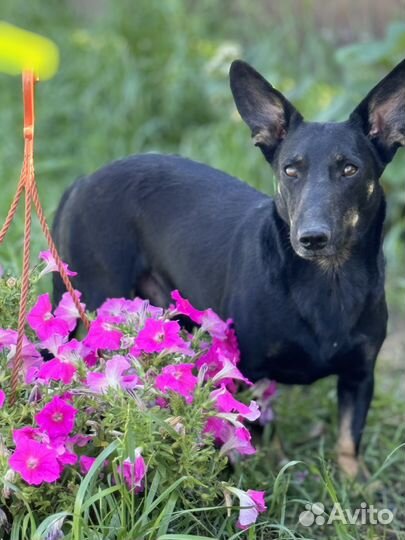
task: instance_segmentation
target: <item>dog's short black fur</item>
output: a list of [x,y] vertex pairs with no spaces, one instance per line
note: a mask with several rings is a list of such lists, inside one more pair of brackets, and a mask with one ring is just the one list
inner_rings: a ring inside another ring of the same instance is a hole
[[[286,383],[308,384],[331,374],[337,374],[340,416],[339,463],[348,473],[356,474],[359,443],[373,391],[373,367],[386,333],[387,312],[384,291],[384,269],[382,238],[385,204],[379,177],[399,146],[405,145],[405,60],[377,85],[344,123],[307,123],[289,101],[247,64],[236,60],[230,70],[231,87],[238,110],[251,129],[254,140],[272,166],[280,184],[275,200],[222,172],[180,157],[151,154],[135,156],[112,163],[87,178],[80,179],[65,193],[55,219],[54,236],[61,255],[79,274],[74,281],[89,309],[95,309],[108,297],[140,295],[157,305],[168,306],[172,289],[177,289],[199,309],[211,307],[223,317],[233,318],[240,346],[242,371],[252,380],[267,377]],[[55,277],[55,302],[64,290],[59,278]]]

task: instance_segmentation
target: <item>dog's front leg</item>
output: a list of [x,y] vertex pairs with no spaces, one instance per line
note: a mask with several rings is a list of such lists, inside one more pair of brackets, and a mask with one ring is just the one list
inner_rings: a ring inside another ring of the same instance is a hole
[[342,471],[352,478],[357,475],[359,466],[358,459],[358,453],[362,434],[371,400],[373,395],[374,379],[373,371],[372,370],[359,379],[351,374],[346,374],[339,376],[338,383],[339,427],[339,432],[337,448],[338,460],[338,464]]

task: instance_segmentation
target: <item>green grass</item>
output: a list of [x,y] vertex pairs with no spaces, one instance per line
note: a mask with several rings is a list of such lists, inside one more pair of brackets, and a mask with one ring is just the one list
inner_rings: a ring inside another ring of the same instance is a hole
[[[136,152],[153,151],[175,152],[207,163],[237,176],[268,193],[274,192],[274,177],[259,152],[252,147],[247,129],[236,115],[228,87],[227,68],[230,61],[239,56],[251,62],[292,99],[309,119],[343,119],[373,84],[404,56],[405,28],[399,24],[392,27],[384,41],[357,45],[337,51],[332,41],[322,38],[310,13],[300,21],[292,17],[293,5],[286,2],[281,23],[276,26],[262,17],[257,3],[238,1],[232,9],[230,3],[146,0],[111,2],[94,17],[78,14],[66,3],[54,0],[45,3],[3,0],[2,18],[54,38],[61,50],[61,69],[55,78],[37,85],[36,172],[42,200],[50,222],[63,191],[76,177],[88,173],[114,159]],[[310,388],[282,388],[276,401],[277,427],[288,460],[299,461],[282,470],[271,427],[265,433],[258,455],[238,464],[233,474],[240,484],[269,492],[267,522],[237,537],[251,540],[276,538],[363,539],[403,539],[405,526],[404,449],[405,433],[403,400],[396,370],[383,364],[378,368],[377,391],[364,436],[363,455],[370,477],[365,481],[351,482],[341,477],[334,464],[334,447],[336,436],[336,400],[333,380],[322,381]],[[22,111],[19,79],[0,75],[1,106],[0,183],[0,223],[4,218],[17,183],[22,159]],[[383,176],[389,204],[386,237],[389,297],[393,312],[405,304],[404,257],[405,203],[404,178],[405,160],[403,151]],[[391,527],[354,527],[341,525],[305,528],[297,523],[306,502],[322,502],[329,511],[336,497],[345,507],[356,508],[362,501],[397,511]],[[160,540],[184,538],[174,532],[232,539],[231,522],[220,511],[177,512],[169,493],[162,508]],[[22,216],[21,211],[0,251],[0,264],[15,271],[20,267],[22,246]],[[104,533],[76,520],[72,538],[107,538]],[[105,494],[104,505],[98,505],[101,518],[113,525],[119,520],[110,495]],[[32,246],[33,258],[46,244],[35,221]],[[156,529],[152,529],[141,538],[156,538]],[[123,531],[120,538],[134,538]],[[84,498],[77,509],[83,508]]]
[[[400,382],[389,376],[386,366],[380,366],[377,375],[377,390],[363,439],[363,460],[367,478],[352,481],[341,475],[335,465],[333,450],[337,432],[336,417],[336,401],[333,380],[323,380],[310,388],[292,387],[279,387],[279,395],[275,401],[276,421],[267,428],[261,441],[257,441],[259,450],[257,454],[236,464],[231,475],[238,486],[266,490],[268,511],[256,526],[246,532],[235,532],[234,523],[237,508],[228,519],[223,508],[196,508],[192,510],[182,510],[176,507],[176,487],[181,487],[184,477],[158,496],[159,472],[149,478],[144,498],[128,494],[127,490],[114,486],[100,490],[95,480],[104,461],[114,450],[114,444],[106,448],[78,490],[73,513],[59,513],[39,524],[34,539],[40,540],[55,520],[64,517],[68,540],[122,539],[167,540],[202,540],[206,538],[222,540],[235,540],[239,538],[251,540],[291,539],[348,540],[404,540],[405,507],[404,464],[405,418]],[[299,514],[305,510],[305,505],[316,502],[324,504],[326,520],[330,514],[334,502],[339,502],[342,508],[353,511],[364,502],[379,509],[388,508],[394,513],[394,521],[388,525],[351,525],[336,521],[331,524],[304,526],[299,523]],[[130,509],[141,504],[141,513],[131,514]],[[282,452],[274,436],[275,428],[282,443]],[[35,520],[30,511],[28,501],[27,522]],[[114,491],[121,490],[121,498],[113,497]],[[15,531],[21,530],[22,524],[16,521]]]

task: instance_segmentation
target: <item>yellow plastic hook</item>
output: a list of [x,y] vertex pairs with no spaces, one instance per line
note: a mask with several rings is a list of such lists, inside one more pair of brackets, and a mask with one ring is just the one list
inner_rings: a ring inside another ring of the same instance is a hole
[[54,76],[58,68],[59,62],[59,51],[55,43],[49,39],[26,30],[17,27],[0,20],[0,71],[12,75],[19,75],[24,72],[29,71],[33,72],[37,78],[42,80],[49,79]]

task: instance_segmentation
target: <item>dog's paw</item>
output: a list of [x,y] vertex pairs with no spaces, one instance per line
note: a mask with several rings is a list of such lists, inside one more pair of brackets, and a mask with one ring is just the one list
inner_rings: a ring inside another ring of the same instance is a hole
[[354,479],[358,475],[359,469],[359,463],[358,459],[354,456],[349,454],[340,453],[337,460],[340,470],[347,476],[351,479]]

